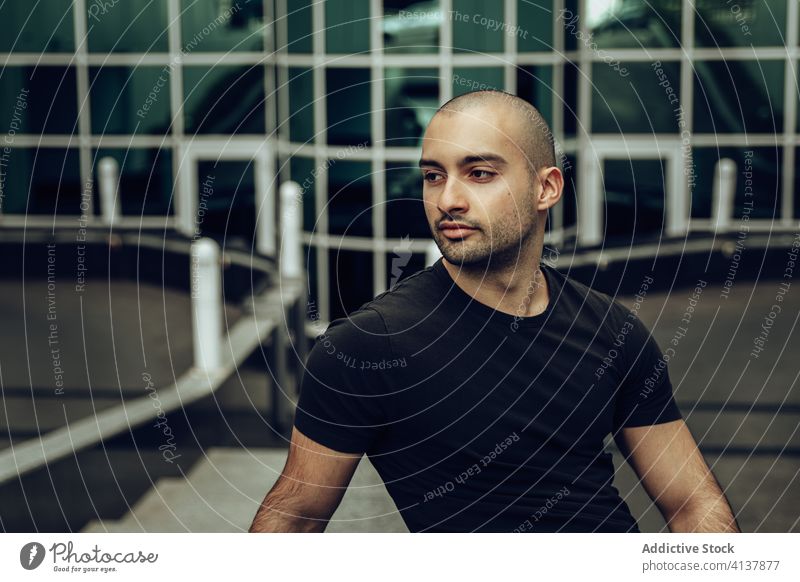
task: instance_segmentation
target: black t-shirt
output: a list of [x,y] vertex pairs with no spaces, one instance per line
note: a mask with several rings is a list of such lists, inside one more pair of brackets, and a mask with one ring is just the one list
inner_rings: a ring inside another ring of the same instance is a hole
[[317,339],[307,361],[295,421],[296,428],[313,440],[340,452],[367,453],[411,531],[575,531],[638,531],[637,524],[612,482],[614,471],[610,453],[604,451],[604,438],[624,427],[653,425],[681,418],[659,347],[642,322],[628,308],[542,264],[549,288],[549,304],[543,313],[530,317],[507,314],[476,301],[454,283],[441,261],[409,277],[343,319],[335,320]]

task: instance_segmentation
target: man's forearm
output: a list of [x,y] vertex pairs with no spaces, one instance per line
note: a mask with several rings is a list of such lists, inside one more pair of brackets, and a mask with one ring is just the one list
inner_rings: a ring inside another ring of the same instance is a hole
[[327,520],[314,518],[312,511],[308,509],[308,497],[299,493],[295,482],[291,480],[280,479],[271,491],[267,494],[255,516],[249,530],[251,533],[264,532],[323,532],[327,524]]
[[255,516],[249,530],[250,533],[269,532],[321,532],[325,529],[327,522],[323,520],[319,520],[307,518],[298,515],[287,509],[280,509],[267,504],[268,499],[265,499]]
[[668,525],[671,532],[676,533],[687,533],[691,532],[704,533],[739,533],[740,529],[729,504],[721,492],[718,496],[686,504],[669,520]]

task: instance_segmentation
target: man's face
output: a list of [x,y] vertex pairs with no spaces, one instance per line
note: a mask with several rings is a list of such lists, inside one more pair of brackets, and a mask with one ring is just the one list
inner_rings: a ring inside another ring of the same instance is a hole
[[517,138],[518,125],[516,112],[501,105],[490,107],[473,107],[461,112],[441,112],[434,116],[425,133],[420,163],[423,179],[423,199],[427,218],[434,238],[445,259],[455,265],[488,266],[489,260],[493,269],[515,263],[537,229],[537,213],[534,196],[542,186],[532,184],[525,155]]

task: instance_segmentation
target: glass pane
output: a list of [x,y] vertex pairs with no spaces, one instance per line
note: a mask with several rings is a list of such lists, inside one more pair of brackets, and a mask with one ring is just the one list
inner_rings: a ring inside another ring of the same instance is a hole
[[333,249],[328,252],[329,260],[330,286],[330,300],[331,320],[344,317],[374,298],[373,289],[373,264],[372,253],[337,249]]
[[387,273],[387,277],[386,281],[387,289],[391,289],[393,286],[407,277],[425,268],[426,256],[423,254],[414,254],[410,252],[408,240],[402,240],[393,246],[392,251],[386,255]]
[[329,69],[326,71],[328,138],[328,143],[335,145],[356,145],[361,144],[370,145],[370,112],[371,108],[370,87],[370,69]]
[[[696,183],[692,193],[692,202],[691,217],[696,218],[712,218],[713,206],[712,194],[715,171],[718,161],[725,158],[733,160],[736,164],[737,170],[736,193],[734,205],[734,217],[741,218],[746,208],[749,212],[749,218],[771,218],[780,216],[780,174],[782,154],[782,148],[720,148],[696,147],[693,151],[696,170],[695,175]],[[745,201],[753,205],[745,207]]]
[[306,266],[308,304],[307,309],[307,313],[308,317],[312,322],[313,328],[317,335],[323,333],[325,329],[320,322],[313,323],[321,318],[322,315],[319,310],[319,289],[317,273],[317,258],[318,252],[316,247],[304,245],[303,249],[305,258]]
[[70,134],[77,133],[77,110],[76,77],[74,69],[56,66],[23,67],[8,66],[0,69],[0,109],[7,117],[4,123],[8,123],[9,135],[18,134]]
[[297,156],[293,156],[290,162],[290,171],[291,179],[300,185],[303,199],[303,227],[305,231],[310,232],[316,231],[317,225],[317,217],[315,211],[315,164],[314,159]]
[[800,160],[796,155],[795,159],[794,178],[794,192],[793,213],[793,217],[796,219],[800,218]]
[[519,25],[516,29],[507,29],[507,33],[517,37],[517,48],[518,52],[553,51],[553,0],[518,0],[517,7],[517,17]]
[[563,204],[564,227],[575,226],[577,219],[577,194],[578,190],[577,183],[577,157],[573,154],[568,154],[561,161],[561,165],[564,176],[564,187],[560,204]]
[[386,164],[386,179],[387,201],[385,206],[387,237],[392,238],[410,237],[414,239],[431,239],[431,232],[427,221],[422,194],[422,179],[420,171],[416,164],[405,162],[392,162]]
[[[564,132],[565,136],[573,137],[577,135],[578,127],[577,117],[578,113],[577,95],[578,93],[578,79],[580,74],[580,67],[575,63],[565,61],[564,68],[563,114]],[[582,128],[582,132],[586,132],[588,128]]]
[[454,97],[462,94],[477,90],[492,89],[502,90],[504,87],[504,76],[503,69],[491,67],[473,68],[458,68],[454,68],[452,89]]
[[504,20],[503,2],[486,2],[482,0],[453,0],[451,17],[453,32],[453,53],[466,52],[473,53],[502,52],[504,48],[504,35],[516,32]]
[[[573,36],[577,44],[583,45],[591,50],[598,48],[656,48],[680,46],[681,24],[681,0],[661,0],[657,2],[626,2],[620,1],[594,2],[586,2],[587,12],[579,16],[566,12],[559,16],[567,34]],[[588,34],[582,33],[580,29],[581,17],[585,20]]]
[[313,53],[313,41],[311,0],[293,0],[287,11],[288,42],[287,48],[290,53]]
[[[172,214],[171,201],[173,190],[172,155],[169,149],[100,149],[95,151],[93,174],[97,182],[97,165],[104,157],[112,157],[117,161],[119,169],[119,201],[122,216],[167,215]],[[95,187],[95,207],[101,212],[101,204],[98,191]]]
[[169,131],[170,119],[169,67],[119,67],[90,68],[90,85],[92,132],[99,135],[112,134],[164,134]]
[[565,0],[565,7],[554,15],[559,26],[563,27],[564,41],[565,48],[569,51],[577,49],[577,32],[579,29],[579,19],[576,20],[576,15],[578,15],[578,0]]
[[289,127],[290,141],[304,143],[313,142],[315,133],[314,126],[313,103],[314,99],[312,70],[301,68],[289,68],[289,104],[290,112]]
[[545,66],[530,65],[517,67],[517,95],[535,106],[551,127],[553,120],[553,99],[555,91],[553,87],[553,71],[552,66]]
[[440,28],[443,19],[443,15],[438,1],[400,0],[384,0],[383,39],[385,53],[431,53],[438,52]]
[[666,165],[662,159],[643,160],[615,159],[606,159],[603,164],[603,185],[605,192],[605,212],[606,242],[621,242],[645,238],[657,238],[660,234],[664,224]]
[[256,134],[265,132],[264,96],[264,72],[261,66],[250,66],[184,67],[184,105],[186,132],[208,134]]
[[255,237],[255,221],[256,217],[255,198],[254,170],[252,161],[246,160],[227,161],[201,161],[197,163],[199,194],[197,222],[203,236],[210,236],[224,242],[224,247],[252,248]]
[[3,152],[4,161],[8,163],[4,170],[3,195],[3,214],[25,214],[55,216],[56,212],[60,215],[80,215],[81,194],[83,190],[80,177],[79,154],[78,149],[44,148],[9,148],[8,153]]
[[370,162],[354,161],[342,161],[333,159],[328,161],[329,167],[328,173],[329,193],[328,216],[330,234],[354,236],[372,236],[372,205],[371,166]]
[[724,61],[695,61],[694,129],[696,133],[774,133],[782,131],[783,121],[784,61],[740,61],[728,60]]
[[592,99],[592,131],[602,133],[670,133],[679,131],[678,122],[680,111],[676,112],[679,100],[680,63],[657,62],[643,63],[629,62],[619,63],[619,72],[606,63],[594,63],[592,67],[592,80],[594,84]]
[[181,24],[182,44],[184,52],[239,51],[258,51],[263,49],[263,2],[253,2],[249,0],[237,0],[226,2],[199,2],[195,0],[183,0],[182,5]]
[[72,52],[74,48],[74,35],[72,5],[72,0],[48,0],[48,2],[3,2],[0,6],[0,52]]
[[703,47],[728,46],[783,46],[785,42],[787,5],[786,0],[737,1],[695,0],[696,14],[695,20],[696,44]]
[[[789,79],[788,83],[794,83],[798,77],[798,63],[794,62],[793,71],[794,77]],[[798,91],[793,91],[795,97],[797,105],[796,106],[800,112],[800,89],[796,90]],[[795,132],[800,134],[800,115],[798,115],[796,119],[796,127]]]
[[167,18],[167,2],[155,0],[127,0],[123,2],[105,2],[98,0],[86,2],[88,17],[88,49],[92,52],[139,52],[143,53],[168,51]]
[[385,73],[386,125],[386,145],[392,147],[415,147],[420,145],[422,134],[439,106],[439,75],[437,69],[421,69],[387,68]]
[[326,27],[326,51],[330,53],[356,53],[370,50],[370,21],[369,0],[326,0],[325,5]]

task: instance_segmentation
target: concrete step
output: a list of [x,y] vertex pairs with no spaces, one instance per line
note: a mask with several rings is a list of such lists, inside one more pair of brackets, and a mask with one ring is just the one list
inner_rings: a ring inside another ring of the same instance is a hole
[[36,397],[16,395],[12,396],[4,396],[0,408],[0,431],[35,435],[53,430],[75,421],[89,417],[96,413],[121,403],[122,398],[105,396],[92,398],[87,390],[84,398],[77,399],[71,398],[59,398],[58,396]]
[[[780,315],[773,320],[764,350],[755,357],[750,355],[765,319],[770,312],[780,281],[760,278],[756,281],[737,279],[734,292],[722,298],[720,284],[709,284],[694,304],[690,302],[695,287],[684,287],[668,293],[648,293],[640,305],[639,316],[652,332],[662,350],[673,348],[669,362],[669,374],[679,400],[683,402],[723,402],[727,400],[742,403],[781,403],[800,404],[800,391],[794,383],[800,364],[795,354],[800,353],[800,334],[796,333],[794,317],[800,308],[800,294],[793,291],[785,295]],[[631,309],[635,305],[634,297],[616,296],[619,301]],[[693,310],[687,318],[688,309]]]
[[800,532],[800,515],[797,510],[800,505],[800,464],[795,456],[767,456],[727,455],[706,455],[707,462],[724,488],[729,500],[737,515],[742,531],[749,532]]
[[[111,520],[93,520],[81,529],[81,533],[131,533],[132,531],[128,525],[124,525],[117,521]],[[137,528],[136,532],[140,532],[142,530]]]
[[[186,479],[162,479],[127,515],[117,522],[92,522],[82,531],[177,532],[235,532],[247,530],[262,500],[277,479],[284,465],[287,451],[283,449],[233,449],[211,448],[206,457],[192,469]],[[408,531],[372,464],[365,458],[361,462],[339,507],[332,518],[327,531],[334,532],[397,532]]]
[[[59,278],[56,283],[57,304],[48,304],[48,282],[35,276],[23,284],[12,280],[0,280],[0,322],[0,366],[5,386],[19,387],[32,386],[56,390],[54,366],[61,368],[59,382],[64,391],[88,396],[88,386],[117,387],[135,396],[144,392],[143,373],[148,373],[157,387],[170,384],[191,366],[193,360],[190,293],[140,280],[90,280],[82,293],[74,293],[74,278]],[[240,306],[225,304],[223,326],[230,330],[243,317]]]
[[797,426],[800,422],[800,415],[780,412],[767,412],[725,411],[720,413],[700,410],[683,409],[684,417],[701,449],[711,447],[718,450],[724,447],[731,449],[749,452],[753,450],[780,450],[785,447],[797,450],[800,446],[800,431]]
[[[723,488],[743,532],[800,532],[800,519],[796,510],[800,503],[800,471],[796,457],[768,455],[743,455],[726,453],[725,455],[705,454],[705,459]],[[628,505],[642,532],[650,533],[668,530],[660,513],[639,482],[635,473],[616,449],[608,449],[613,453],[616,472],[614,483],[622,498]]]
[[226,532],[232,530],[223,523],[219,523],[216,530],[203,529],[203,524],[210,521],[209,514],[217,517],[213,503],[197,496],[182,478],[160,479],[154,488],[130,512],[119,521],[118,525],[132,532],[140,531],[149,532],[155,531],[166,532],[217,531]]
[[177,477],[159,479],[149,491],[131,507],[130,511],[119,520],[91,520],[80,532],[92,532],[99,533],[106,532],[113,533],[136,532],[146,531],[143,524],[137,523],[133,516],[152,512],[154,508],[163,508],[162,502],[165,491],[175,486],[182,486],[184,479]]

